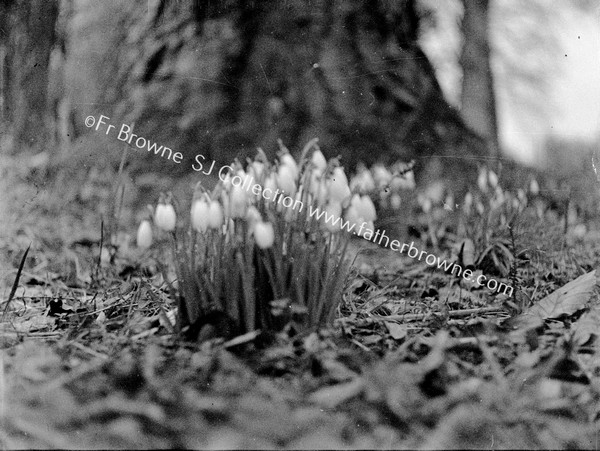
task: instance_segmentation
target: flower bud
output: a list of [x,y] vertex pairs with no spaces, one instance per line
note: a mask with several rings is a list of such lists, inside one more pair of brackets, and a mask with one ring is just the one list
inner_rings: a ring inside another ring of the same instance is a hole
[[257,223],[262,221],[262,217],[261,217],[260,213],[256,207],[252,205],[252,206],[248,207],[246,214],[246,220],[248,224],[249,228],[249,230],[253,230],[254,227]]
[[470,214],[473,203],[473,197],[471,193],[467,192],[464,199],[463,204],[463,211],[466,215]]
[[386,167],[381,164],[377,164],[372,167],[371,171],[373,175],[373,178],[378,188],[382,188],[388,185],[392,179],[392,175],[390,171]]
[[203,233],[207,230],[208,226],[209,218],[209,206],[207,201],[203,198],[199,198],[194,201],[193,202],[190,215],[192,225],[194,229],[198,232]]
[[530,193],[534,196],[536,196],[539,194],[540,188],[538,182],[535,180],[537,179],[532,179],[530,183],[529,189]]
[[254,229],[254,236],[256,244],[260,249],[266,249],[271,247],[274,243],[274,229],[272,223],[260,221],[255,224]]
[[175,230],[176,222],[176,214],[173,205],[164,203],[159,203],[156,208],[154,221],[157,227],[165,231],[169,232]]
[[312,153],[311,163],[313,164],[314,168],[320,172],[324,172],[327,167],[327,162],[323,154],[320,150],[315,150],[313,154]]
[[416,186],[414,177],[414,173],[411,171],[401,175],[397,176],[393,179],[390,187],[405,190],[414,190]]
[[428,213],[432,211],[433,205],[431,199],[428,197],[422,197],[420,201],[421,207],[424,213]]
[[359,214],[356,207],[352,204],[346,209],[345,213],[344,218],[349,224],[360,224],[365,221],[364,220]]
[[334,233],[340,231],[339,217],[341,219],[342,211],[341,202],[331,201],[327,205],[323,217],[325,224],[325,228],[330,232]]
[[487,188],[488,178],[486,169],[480,169],[478,177],[477,182],[479,189],[483,192],[487,192]]
[[390,207],[395,210],[399,210],[401,206],[401,196],[397,193],[393,193],[390,198]]
[[333,171],[333,173],[329,182],[328,189],[329,199],[332,201],[341,203],[348,198],[351,194],[347,178],[344,171],[342,167],[336,167]]
[[277,188],[276,174],[272,172],[266,177],[263,188],[263,192],[270,192],[269,196],[271,196],[269,199],[272,200],[272,196],[273,196],[278,187]]
[[142,220],[138,228],[136,240],[138,247],[145,249],[151,246],[152,242],[152,230],[151,225],[149,220],[145,219],[146,220]]
[[236,185],[232,187],[229,198],[228,212],[228,216],[233,219],[238,218],[244,218],[246,214],[247,204],[247,193],[240,185]]
[[488,174],[489,185],[494,189],[497,187],[498,183],[498,177],[494,171],[492,170],[490,170]]
[[361,164],[358,168],[357,173],[351,180],[349,185],[350,189],[354,192],[367,193],[375,190],[375,182],[369,170],[365,166]]
[[357,212],[367,221],[373,221],[377,218],[375,206],[369,195],[364,195],[360,197],[361,207]]
[[259,161],[253,161],[248,167],[248,174],[254,178],[254,180],[261,180],[262,177],[264,172],[265,164]]
[[478,200],[475,205],[477,211],[479,215],[483,215],[485,211],[485,208],[483,204],[480,200]]
[[221,204],[216,200],[212,200],[209,205],[208,214],[208,226],[212,229],[217,229],[221,227],[224,219],[223,214],[223,210]]
[[287,166],[290,170],[292,174],[292,178],[295,180],[297,177],[299,172],[297,164],[293,157],[288,153],[284,153],[284,154],[280,156],[280,163],[281,161],[280,167],[283,166]]
[[279,166],[277,176],[277,183],[279,190],[284,192],[287,196],[294,196],[296,191],[296,184],[295,182],[296,176],[293,169],[287,164],[283,164]]

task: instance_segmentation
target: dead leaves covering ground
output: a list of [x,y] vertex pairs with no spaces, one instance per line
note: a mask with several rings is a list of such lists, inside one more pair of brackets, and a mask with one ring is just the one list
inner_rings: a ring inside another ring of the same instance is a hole
[[[363,250],[356,266],[361,270],[350,287],[336,328],[297,336],[260,336],[237,344],[217,339],[201,345],[180,342],[169,331],[168,314],[173,305],[158,275],[150,267],[136,267],[128,256],[96,270],[97,248],[77,249],[60,272],[52,260],[64,255],[63,248],[53,248],[51,238],[24,223],[0,244],[9,251],[11,267],[15,267],[29,237],[36,241],[16,295],[0,325],[2,348],[0,444],[8,448],[355,448],[598,448],[600,411],[600,357],[597,344],[599,319],[598,281],[591,265],[598,261],[598,248],[590,241],[553,254],[525,275],[520,295],[521,311],[515,311],[514,301],[479,288],[459,284],[448,275],[374,249]],[[71,217],[73,230],[83,226]],[[44,215],[25,219],[40,223]],[[44,221],[59,221],[55,215]]]

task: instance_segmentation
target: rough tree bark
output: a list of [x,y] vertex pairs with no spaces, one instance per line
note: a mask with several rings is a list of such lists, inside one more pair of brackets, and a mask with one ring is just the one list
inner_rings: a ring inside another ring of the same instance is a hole
[[491,156],[499,156],[498,132],[493,74],[490,62],[490,49],[488,35],[488,22],[489,0],[463,0],[464,12],[462,23],[464,42],[460,61],[463,72],[461,102],[461,115],[467,126],[486,140],[488,152]]
[[[359,159],[367,163],[417,157],[426,161],[434,154],[476,152],[482,143],[464,126],[459,114],[445,101],[430,64],[417,42],[419,20],[413,0],[365,2],[361,0],[266,0],[254,2],[230,0],[221,2],[194,2],[191,9],[178,2],[151,1],[145,15],[132,27],[128,44],[138,52],[121,50],[122,64],[117,83],[127,97],[120,102],[119,114],[133,122],[141,135],[149,134],[183,151],[198,152],[222,162],[253,155],[257,145],[273,155],[278,137],[292,146],[298,146],[317,135],[324,151],[331,156],[342,154],[345,166],[353,166]],[[106,104],[118,100],[119,93]]]
[[0,6],[3,11],[6,34],[2,34],[4,50],[3,86],[2,91],[3,117],[10,127],[16,142],[34,147],[47,142],[50,134],[48,102],[47,103],[48,69],[50,56],[55,40],[55,24],[58,13],[58,0],[4,0]]

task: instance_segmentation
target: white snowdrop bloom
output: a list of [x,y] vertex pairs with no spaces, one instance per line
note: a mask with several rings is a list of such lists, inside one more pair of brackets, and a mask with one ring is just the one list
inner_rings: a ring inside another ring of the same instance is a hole
[[151,246],[153,237],[152,234],[152,230],[151,225],[149,220],[146,219],[141,221],[137,231],[136,242],[138,247],[145,249]]
[[487,192],[488,186],[488,177],[486,169],[482,168],[484,169],[480,169],[477,181],[477,184],[481,192]]
[[471,214],[471,210],[473,203],[473,197],[471,193],[472,192],[467,192],[464,199],[463,204],[463,212],[467,215]]
[[294,196],[296,191],[296,183],[295,181],[296,177],[293,172],[293,170],[288,164],[283,164],[279,166],[277,174],[277,185],[280,191],[283,191],[286,195],[290,196]]
[[371,172],[362,165],[358,169],[356,174],[352,177],[350,181],[349,186],[352,192],[368,193],[375,190],[376,186]]
[[401,207],[401,196],[397,193],[393,193],[390,197],[390,207],[395,210],[399,210]]
[[159,203],[156,208],[155,213],[154,221],[157,227],[164,231],[169,232],[175,230],[176,222],[176,214],[173,205],[164,203]]
[[254,235],[255,241],[257,245],[260,249],[266,249],[271,247],[274,243],[274,229],[272,223],[260,221],[255,224],[254,229]]
[[276,175],[274,172],[270,172],[272,173],[269,173],[265,180],[263,187],[263,192],[265,192],[265,196],[267,196],[271,201],[274,194],[277,189],[278,189],[277,184]]
[[351,204],[346,210],[343,218],[351,224],[361,224],[364,220],[359,214],[356,207],[355,206]]
[[342,167],[335,167],[328,184],[328,191],[329,199],[332,201],[341,203],[348,198],[351,194],[346,175]]
[[378,188],[382,188],[386,186],[391,182],[392,178],[392,174],[384,165],[380,164],[375,164],[371,169],[372,177]]
[[342,215],[342,207],[340,202],[334,201],[330,201],[325,208],[325,214],[323,215],[323,219],[326,229],[330,232],[335,233],[341,230],[339,218],[340,219]]
[[475,203],[476,212],[477,211],[479,215],[483,215],[485,211],[485,208],[483,204],[480,200],[476,200],[478,201]]
[[205,198],[197,198],[192,204],[190,215],[193,228],[198,232],[202,233],[206,231],[208,227],[209,219],[209,205]]
[[315,150],[317,151],[314,151],[311,158],[311,162],[316,169],[320,172],[323,173],[327,167],[327,162],[323,154],[320,150]]
[[365,221],[374,221],[376,218],[376,210],[373,202],[368,195],[361,195],[359,201],[358,214],[363,217]]
[[221,205],[217,200],[212,200],[209,205],[208,216],[209,219],[208,224],[211,229],[218,229],[223,225],[224,219],[223,207]]
[[228,207],[229,217],[233,219],[240,218],[244,218],[246,214],[247,204],[247,194],[245,190],[239,185],[234,185],[231,190],[229,198],[229,203]]
[[497,174],[492,170],[490,170],[488,174],[488,178],[489,184],[494,190],[498,185],[498,181],[499,182]]
[[253,161],[248,167],[248,174],[252,176],[253,177],[255,182],[261,180],[265,169],[265,164],[259,161]]
[[279,159],[281,163],[280,166],[287,166],[290,170],[292,174],[292,177],[295,181],[299,173],[298,165],[297,164],[293,157],[288,153],[283,153],[285,154],[281,155]]
[[250,231],[252,231],[255,225],[262,220],[261,214],[255,206],[249,206],[247,209],[246,216],[245,218],[248,224],[248,227]]
[[539,194],[540,190],[539,184],[538,183],[536,179],[532,179],[529,186],[529,190],[530,192],[533,196],[537,196]]

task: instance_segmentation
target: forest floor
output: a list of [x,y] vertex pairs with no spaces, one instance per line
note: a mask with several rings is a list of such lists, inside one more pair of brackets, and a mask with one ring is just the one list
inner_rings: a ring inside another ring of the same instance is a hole
[[[457,448],[501,449],[506,448],[600,448],[600,355],[597,338],[600,325],[600,305],[595,272],[600,254],[600,240],[593,228],[584,235],[564,234],[561,217],[523,225],[516,248],[530,252],[518,269],[518,289],[513,297],[501,296],[481,287],[461,285],[453,276],[397,253],[355,241],[353,247],[361,251],[334,327],[290,337],[281,333],[264,343],[216,339],[199,344],[185,342],[168,331],[163,306],[173,304],[166,291],[157,288],[158,276],[134,249],[122,249],[111,262],[100,258],[100,199],[108,197],[113,180],[74,175],[49,184],[36,163],[4,157],[1,163],[0,232],[1,369],[0,374],[0,443],[3,448],[313,448]],[[551,308],[532,318],[525,313],[567,284],[566,288],[551,300]],[[435,249],[426,240],[419,242],[420,248],[451,258],[442,233]],[[14,297],[7,303],[23,253],[31,245]],[[431,225],[432,218],[421,218],[421,223]]]

